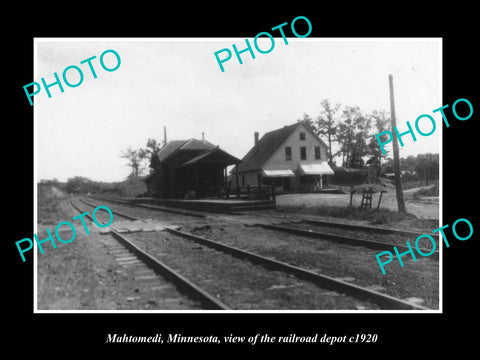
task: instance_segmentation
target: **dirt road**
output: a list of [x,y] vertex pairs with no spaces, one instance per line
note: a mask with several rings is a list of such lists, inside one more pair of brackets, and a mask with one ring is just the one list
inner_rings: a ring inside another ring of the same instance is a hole
[[[348,206],[350,202],[350,194],[323,194],[318,193],[314,194],[286,194],[277,196],[277,205],[282,206],[299,206],[304,205],[308,207],[323,205],[330,206]],[[405,202],[407,212],[411,213],[422,219],[439,219],[439,198],[430,197],[419,200],[413,199],[413,193],[421,188],[417,188],[404,191]],[[389,189],[389,191],[383,194],[380,207],[381,208],[397,211],[397,203],[395,191]],[[361,205],[362,194],[354,194],[352,204],[357,207]],[[372,198],[372,207],[376,207],[379,199],[380,193],[375,193]]]

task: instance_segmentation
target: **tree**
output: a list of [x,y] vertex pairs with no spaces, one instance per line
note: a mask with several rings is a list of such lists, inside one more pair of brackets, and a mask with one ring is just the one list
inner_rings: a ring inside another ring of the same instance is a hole
[[338,141],[340,145],[340,151],[336,154],[342,154],[342,158],[343,166],[357,168],[363,167],[364,163],[363,157],[368,154],[368,149],[366,141],[371,125],[371,119],[363,114],[358,106],[348,106],[343,110],[342,117],[343,121],[338,124],[336,132]]
[[340,147],[338,151],[337,151],[335,155],[341,155],[342,159],[342,166],[348,166],[349,160],[349,156],[351,143],[352,123],[351,119],[347,118],[338,124],[336,132],[338,142]]
[[74,176],[76,177],[70,178],[68,179],[66,185],[65,184],[65,189],[68,193],[73,194],[83,193],[87,193],[92,191],[92,182],[93,181],[88,178],[79,176]]
[[317,133],[327,137],[328,143],[328,162],[331,166],[333,163],[332,142],[337,141],[335,137],[336,135],[336,126],[334,117],[341,105],[339,102],[333,105],[330,103],[328,99],[323,99],[320,103],[322,109],[317,119],[316,126],[317,124]]
[[[367,164],[374,166],[378,177],[380,175],[381,167],[381,161],[387,157],[389,151],[385,151],[384,155],[382,151],[375,136],[375,135],[385,131],[390,128],[390,118],[387,112],[383,110],[379,111],[375,110],[370,114],[370,117],[375,126],[375,133],[370,137],[370,141],[368,144],[368,153],[370,157],[367,162]],[[379,137],[382,142],[386,142],[386,138],[387,134],[384,134]]]
[[152,170],[153,169],[157,168],[159,164],[157,155],[158,151],[162,148],[161,143],[152,138],[148,138],[146,148],[142,149],[144,151],[144,155],[145,157],[150,159],[149,166]]
[[313,120],[308,114],[304,113],[303,116],[303,118],[299,119],[297,119],[297,122],[305,122],[316,134],[317,132],[317,128]]
[[120,157],[124,158],[128,160],[128,164],[127,165],[131,167],[131,174],[135,177],[137,177],[143,173],[144,169],[141,163],[146,157],[148,155],[144,149],[133,149],[130,147],[125,150],[122,150]]
[[418,154],[415,162],[414,169],[418,175],[420,179],[425,179],[425,185],[429,186],[429,179],[438,179],[439,175],[439,154],[425,153],[427,154]]
[[43,179],[39,180],[39,183],[42,184],[57,186],[60,185],[60,181],[56,178],[52,178],[54,179]]
[[[428,153],[426,154],[410,155],[405,158],[400,158],[400,170],[407,173],[402,176],[410,180],[418,181],[424,179],[427,186],[429,180],[437,180],[439,177],[439,153],[430,154],[432,153]],[[393,172],[393,159],[387,159],[383,165],[386,173]]]
[[412,155],[410,155],[406,157],[408,158],[401,158],[400,160],[400,164],[401,170],[412,172],[416,170],[415,169],[417,162],[417,157]]

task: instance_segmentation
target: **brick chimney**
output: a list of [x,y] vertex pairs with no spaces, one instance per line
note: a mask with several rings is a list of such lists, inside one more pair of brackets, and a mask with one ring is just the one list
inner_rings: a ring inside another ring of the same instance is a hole
[[259,140],[259,134],[258,132],[254,132],[254,145],[258,145],[257,144]]

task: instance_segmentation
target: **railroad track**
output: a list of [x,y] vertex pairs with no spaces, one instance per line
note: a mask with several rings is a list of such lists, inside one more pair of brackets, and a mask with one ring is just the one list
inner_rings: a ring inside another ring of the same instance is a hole
[[[308,229],[298,229],[300,228],[271,224],[254,224],[254,226],[262,227],[268,229],[298,235],[304,237],[330,241],[356,246],[361,246],[376,250],[392,250],[394,246],[401,251],[409,251],[408,247],[402,244],[385,241],[379,241],[363,239],[352,236],[344,236]],[[400,230],[388,228],[373,227],[361,225],[353,225],[334,222],[302,219],[299,222],[320,227],[330,227],[344,229],[350,231],[358,231],[379,234],[386,234],[400,236],[406,236],[413,240],[422,234],[414,231]],[[439,259],[439,251],[435,250],[431,256],[432,259]],[[423,253],[430,253],[431,249],[419,248]],[[132,220],[137,220],[135,218],[119,213],[118,214]],[[191,215],[187,212],[173,211],[183,215]],[[127,205],[136,205],[128,202],[120,201],[120,203]],[[438,235],[430,234],[436,240],[438,245]],[[156,209],[156,206],[151,207],[147,205],[142,207]],[[91,204],[87,203],[81,199],[86,205],[94,206]],[[194,215],[200,217],[200,215],[196,214]]]
[[[409,251],[408,247],[404,245],[382,241],[368,240],[350,236],[345,236],[322,232],[314,231],[310,229],[302,229],[300,228],[269,224],[255,224],[255,226],[261,227],[272,230],[298,235],[304,237],[330,241],[356,246],[361,246],[376,250],[393,250],[393,247],[397,247],[400,251]],[[435,259],[439,259],[439,251],[435,251],[431,256]],[[421,252],[428,253],[431,251],[430,249],[420,248]],[[369,231],[373,231],[370,228]]]
[[[197,301],[201,304],[201,308],[209,310],[229,310],[230,308],[186,278],[156,258],[141,249],[132,242],[115,230],[115,226],[110,225],[110,231],[112,235],[128,252],[122,254],[126,255],[129,251],[134,256],[126,257],[130,263],[136,259],[144,263],[147,267],[151,269],[158,275],[170,282],[182,293],[193,300]],[[120,213],[116,211],[111,211],[115,214],[126,218],[130,220],[136,219],[126,214]],[[82,213],[85,211],[72,202],[71,203],[72,207]],[[92,222],[94,220],[89,213],[87,216]],[[82,201],[85,205],[95,206]],[[122,249],[117,248],[116,251],[122,251]]]
[[[435,239],[438,243],[440,235],[429,232],[422,232],[374,226],[360,225],[323,220],[313,219],[306,219],[295,216],[290,219],[293,220],[297,220],[307,224],[322,227],[328,227],[341,229],[349,231],[359,231],[378,234],[386,234],[402,236],[412,239],[416,239],[420,235],[427,233]],[[196,211],[186,211],[165,206],[136,203],[120,199],[110,198],[104,198],[96,196],[92,196],[93,199],[108,201],[125,205],[179,214],[187,216],[202,218],[208,217],[204,214],[210,211],[194,210]],[[227,215],[251,215],[257,217],[262,217],[272,219],[277,218],[282,220],[286,220],[286,218],[282,216],[277,216],[270,214],[262,214],[261,212],[257,211],[253,213],[248,211],[244,212],[237,212],[217,211]],[[375,244],[371,244],[371,247],[374,248]],[[378,249],[383,248],[379,245]],[[365,246],[369,246],[367,242]]]
[[[333,227],[348,230],[362,231],[367,232],[385,234],[389,234],[403,236],[411,238],[416,238],[425,233],[415,231],[394,229],[392,228],[376,227],[370,226],[349,224],[337,222],[319,220],[303,219],[303,221],[307,224],[319,226]],[[439,236],[435,234],[430,233],[430,237],[431,235],[438,243]]]
[[178,209],[175,209],[163,206],[157,205],[145,204],[139,203],[135,203],[128,201],[119,199],[109,198],[104,198],[95,196],[95,197],[92,196],[91,198],[101,201],[106,201],[125,205],[130,206],[165,212],[184,215],[185,216],[200,218],[204,218],[208,215],[203,214],[199,212],[186,211]]
[[414,239],[423,234],[428,234],[434,238],[438,243],[439,235],[431,233],[431,229],[424,232],[409,230],[405,230],[376,226],[360,225],[335,221],[331,221],[314,219],[303,218],[302,216],[293,214],[286,216],[275,215],[256,212],[255,213],[249,212],[245,212],[244,215],[252,215],[258,217],[263,217],[271,219],[278,219],[284,221],[295,221],[319,227],[335,228],[350,231],[360,231],[375,234],[386,234],[406,237]]
[[106,198],[95,196],[91,196],[91,198],[102,201],[108,201],[116,203],[123,204],[136,207],[146,208],[151,210],[155,210],[172,213],[180,214],[188,216],[203,218],[208,217],[205,213],[209,214],[216,213],[235,216],[244,215],[243,213],[239,212],[231,211],[216,209],[202,209],[182,210],[179,208],[175,208],[167,206],[154,204],[150,204],[134,202],[128,200],[112,198]]
[[[250,261],[251,263],[258,264],[267,269],[279,271],[288,274],[293,275],[297,278],[314,284],[321,288],[336,292],[358,299],[376,304],[379,308],[384,309],[419,310],[431,310],[428,308],[388,295],[360,286],[343,281],[283,262],[225,244],[189,233],[166,227],[166,229],[170,234],[193,241],[201,245],[230,255],[236,258]],[[121,216],[127,215],[130,220],[136,219],[127,214],[122,214],[112,210],[113,213]],[[89,204],[90,206],[95,207],[95,205]]]

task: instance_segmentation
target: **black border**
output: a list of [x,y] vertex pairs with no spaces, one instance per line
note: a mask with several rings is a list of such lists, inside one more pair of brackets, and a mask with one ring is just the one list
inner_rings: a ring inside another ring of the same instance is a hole
[[[469,328],[471,313],[475,311],[476,300],[474,279],[478,231],[478,215],[473,211],[476,195],[475,129],[478,113],[478,96],[474,91],[474,79],[479,78],[476,64],[473,10],[460,5],[445,9],[421,9],[402,3],[383,8],[343,4],[336,9],[318,3],[314,8],[297,10],[278,4],[265,12],[259,12],[258,7],[232,3],[195,9],[185,3],[182,11],[176,11],[154,4],[119,9],[119,3],[102,11],[96,6],[64,10],[30,8],[15,13],[12,28],[6,28],[8,55],[3,55],[7,70],[5,134],[9,140],[3,145],[7,171],[5,187],[7,198],[6,204],[8,219],[3,247],[8,268],[5,272],[8,322],[7,346],[17,350],[27,347],[54,354],[64,347],[75,353],[85,352],[93,356],[92,348],[109,352],[131,349],[154,350],[159,356],[168,350],[166,346],[133,344],[105,344],[106,333],[149,335],[181,332],[185,335],[216,334],[222,336],[232,334],[247,336],[263,333],[274,335],[326,333],[333,335],[375,333],[380,336],[377,344],[343,345],[312,345],[268,344],[252,346],[244,344],[215,346],[207,345],[170,345],[169,349],[179,352],[187,348],[196,352],[236,351],[310,350],[321,356],[334,351],[364,351],[383,356],[399,353],[410,356],[421,351],[433,355],[437,350],[460,347],[464,352],[475,344],[474,330]],[[33,259],[27,257],[27,263],[21,263],[14,242],[33,233],[33,111],[26,100],[22,86],[33,81],[33,37],[253,37],[257,34],[300,15],[308,17],[313,25],[312,37],[443,37],[443,104],[451,104],[459,98],[468,98],[474,106],[474,117],[464,122],[453,120],[449,129],[443,127],[443,224],[452,224],[457,218],[468,218],[474,225],[474,236],[467,242],[451,241],[451,247],[444,250],[444,314],[39,314],[33,314]],[[381,348],[389,351],[385,353],[376,352]]]

